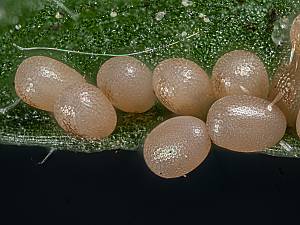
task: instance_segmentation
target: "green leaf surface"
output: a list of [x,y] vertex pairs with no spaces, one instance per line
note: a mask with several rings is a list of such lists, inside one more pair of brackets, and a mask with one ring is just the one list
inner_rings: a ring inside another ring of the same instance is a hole
[[[162,121],[171,116],[169,112],[158,104],[153,109],[146,113],[138,115],[118,112],[119,120],[117,130],[109,137],[100,141],[90,141],[78,139],[68,135],[59,128],[51,115],[45,112],[34,109],[23,103],[13,105],[17,98],[13,86],[14,75],[19,64],[27,57],[35,55],[45,55],[64,62],[82,73],[90,83],[96,84],[96,75],[100,65],[109,58],[105,56],[87,55],[45,50],[20,51],[14,44],[24,47],[47,47],[87,52],[111,54],[127,54],[137,52],[142,52],[135,56],[153,69],[158,62],[164,59],[172,57],[181,57],[193,60],[200,65],[209,73],[219,57],[226,52],[236,49],[244,49],[256,52],[264,62],[271,77],[282,59],[286,54],[286,48],[277,44],[287,41],[288,30],[283,26],[286,20],[293,18],[300,9],[300,2],[296,0],[223,0],[200,0],[196,1],[166,0],[159,1],[149,0],[66,0],[62,1],[56,0],[41,1],[33,0],[6,0],[0,2],[0,143],[8,144],[37,145],[57,149],[87,152],[96,152],[109,149],[137,150],[142,144],[146,134],[154,127]],[[300,142],[290,131],[280,144],[263,152],[276,156],[299,157],[300,153]]]

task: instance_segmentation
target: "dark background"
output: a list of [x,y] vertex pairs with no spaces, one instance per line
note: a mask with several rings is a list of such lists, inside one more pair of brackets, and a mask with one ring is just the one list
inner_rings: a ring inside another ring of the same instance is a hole
[[[260,154],[244,154],[231,152],[214,147],[206,161],[197,169],[186,177],[172,180],[164,180],[151,173],[147,168],[140,153],[121,151],[108,151],[95,154],[86,154],[57,151],[42,165],[37,164],[48,154],[46,149],[35,147],[0,146],[0,170],[1,176],[0,191],[1,195],[0,204],[0,224],[151,224],[195,224],[220,224],[232,224],[231,220],[236,220],[240,224],[273,224],[280,221],[284,224],[291,224],[290,219],[299,214],[298,194],[300,190],[300,159],[278,158]],[[299,219],[292,224],[299,224]]]

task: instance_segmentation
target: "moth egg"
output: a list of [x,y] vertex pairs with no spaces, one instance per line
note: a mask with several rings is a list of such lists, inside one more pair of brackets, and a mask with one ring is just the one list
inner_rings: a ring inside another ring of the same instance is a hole
[[298,137],[300,138],[300,111],[299,111],[297,116],[296,125],[296,129]]
[[260,151],[273,146],[278,143],[285,134],[286,126],[286,120],[283,114],[276,105],[271,106],[269,101],[267,100],[252,96],[243,95],[239,96],[226,96],[216,101],[209,110],[207,118],[207,125],[209,134],[213,142],[217,145],[230,150],[241,152],[251,152]]
[[110,135],[115,129],[117,121],[117,117],[115,109],[105,95],[101,91],[101,90],[94,86],[86,83],[80,83],[68,87],[58,98],[54,106],[54,116],[58,123],[64,130],[77,136],[78,136],[90,139],[101,139]]
[[213,69],[212,75],[212,79],[213,89],[215,94],[218,99],[230,95],[250,95],[263,98],[267,97],[269,89],[269,82],[268,75],[263,63],[257,55],[251,52],[242,50],[236,50],[225,54],[219,59]]
[[150,170],[157,175],[164,178],[174,178],[186,175],[200,165],[208,155],[211,147],[211,141],[209,137],[205,123],[201,120],[197,118],[189,116],[180,116],[178,117],[172,118],[162,123],[152,130],[145,140],[143,153],[145,161]]
[[298,15],[293,21],[290,32],[290,36],[292,48],[294,48],[299,55],[300,51],[300,15]]
[[149,110],[155,104],[156,98],[152,86],[152,73],[146,65],[140,61],[132,57],[126,56],[124,57],[114,57],[106,61],[101,67],[98,73],[97,78],[97,85],[109,99],[115,107],[123,111],[127,112],[138,113],[142,113]]
[[282,63],[276,72],[271,85],[269,97],[269,100],[274,102],[279,107],[286,117],[288,126],[294,128],[295,128],[297,115],[300,108],[300,66],[298,66],[300,62],[300,55],[297,53],[295,53],[291,61]]
[[16,73],[15,78],[15,87],[16,93],[23,101],[32,106],[40,109],[52,112],[55,101],[61,92],[68,86],[75,83],[81,82],[85,82],[84,78],[77,71],[66,65],[54,59],[48,57],[42,56],[34,56],[24,60],[19,66]]
[[157,97],[162,104],[171,111],[179,115],[192,116],[198,117],[205,120],[209,108],[214,100],[214,94],[213,94],[211,82],[205,71],[195,63],[189,60],[180,58],[173,58],[171,59],[167,59],[159,63],[155,69],[153,75],[153,85],[154,91]]

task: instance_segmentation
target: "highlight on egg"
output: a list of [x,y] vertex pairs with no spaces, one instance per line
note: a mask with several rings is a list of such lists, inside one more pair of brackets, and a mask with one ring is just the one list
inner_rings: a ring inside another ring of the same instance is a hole
[[101,139],[110,135],[115,129],[117,121],[117,117],[115,109],[105,95],[96,87],[87,83],[77,83],[65,89],[57,99],[54,105],[54,116],[58,124],[67,132],[83,138],[92,139]]
[[62,91],[67,87],[72,84],[85,81],[81,74],[74,69],[61,62],[51,58],[43,56],[33,56],[24,60],[19,66],[16,72],[15,79],[15,89],[16,93],[22,100],[28,104],[33,107],[52,112],[54,104],[57,98]]
[[148,135],[145,140],[143,153],[145,161],[150,170],[157,175],[164,178],[174,178],[186,175],[192,171],[204,161],[210,151],[211,145],[211,141],[209,137],[205,123],[200,119],[190,116],[178,116],[165,121],[152,130]]
[[269,88],[269,81],[267,72],[263,63],[260,59],[255,53],[243,50],[235,50],[225,54],[220,58],[218,60],[213,69],[212,74],[212,82],[214,93],[218,99],[230,95],[249,95],[258,97],[262,98],[266,98],[268,94]]
[[180,58],[170,58],[172,59],[167,59],[159,63],[154,70],[153,75],[153,89],[159,101],[167,108],[171,111],[179,115],[194,116],[205,120],[208,111],[215,98],[212,89],[211,81],[205,71],[195,63],[189,60]]
[[127,56],[122,56],[118,57],[114,57],[106,61],[100,68],[97,77],[97,85],[109,99],[115,107],[123,111],[127,112],[138,113],[142,113],[149,110],[155,104],[156,100],[152,85],[152,73],[150,69],[143,63],[137,59],[133,57]]
[[261,151],[275,145],[281,140],[285,133],[286,127],[286,120],[284,115],[276,105],[271,106],[271,102],[267,100],[253,96],[244,95],[226,96],[216,101],[209,110],[206,123],[210,137],[215,144],[221,147],[231,150],[241,152],[252,152]]

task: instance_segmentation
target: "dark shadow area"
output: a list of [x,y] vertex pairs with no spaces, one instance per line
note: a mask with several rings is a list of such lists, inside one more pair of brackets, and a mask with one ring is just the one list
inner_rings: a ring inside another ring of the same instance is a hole
[[[36,147],[26,147],[0,146],[1,196],[1,211],[0,224],[126,224],[157,224],[174,222],[184,224],[191,224],[196,219],[201,219],[202,223],[195,224],[211,224],[218,223],[227,219],[248,218],[246,222],[252,221],[257,222],[253,215],[263,217],[258,224],[270,224],[274,221],[278,222],[278,216],[282,215],[283,210],[287,209],[290,215],[294,215],[292,210],[298,210],[291,203],[295,201],[300,189],[300,159],[278,158],[260,154],[241,154],[218,149],[214,149],[204,163],[196,170],[186,177],[173,180],[165,180],[157,177],[148,170],[140,153],[120,151],[112,152],[108,151],[96,154],[83,154],[57,151],[42,165],[37,164],[47,155],[47,150]],[[290,217],[283,219],[285,223]]]

